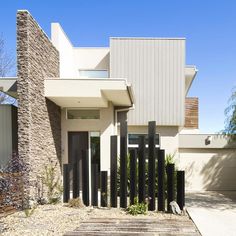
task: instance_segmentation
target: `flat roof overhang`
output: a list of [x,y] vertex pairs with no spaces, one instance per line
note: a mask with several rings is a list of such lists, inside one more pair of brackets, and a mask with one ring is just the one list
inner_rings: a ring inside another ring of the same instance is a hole
[[185,96],[187,96],[187,94],[191,86],[194,79],[195,78],[198,71],[196,67],[197,66],[189,65],[185,67]]
[[17,77],[0,77],[0,91],[1,91],[15,98],[19,97],[18,96],[17,93]]
[[45,91],[45,97],[46,97],[61,107],[78,107],[85,108],[108,107],[108,103],[112,102],[114,106],[118,106],[131,107],[134,103],[134,98],[133,91],[131,85],[127,83],[126,79],[97,78],[87,79],[75,79],[53,78],[47,78],[44,83]]

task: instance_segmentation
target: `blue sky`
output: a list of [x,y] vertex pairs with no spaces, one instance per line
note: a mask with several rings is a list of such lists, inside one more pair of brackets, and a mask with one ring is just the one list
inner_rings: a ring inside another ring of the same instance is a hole
[[16,13],[17,9],[28,9],[47,34],[50,35],[50,22],[59,22],[75,46],[108,46],[110,36],[134,36],[157,37],[186,37],[187,42],[186,63],[196,65],[199,71],[190,91],[188,96],[195,96],[199,97],[199,106],[200,128],[202,132],[217,132],[224,128],[224,111],[231,93],[232,88],[236,85],[236,1],[232,0],[200,0],[196,1],[192,0],[155,0],[151,1],[147,0],[121,0],[117,1],[113,0],[49,0],[45,1],[39,0],[8,0],[6,1],[1,1],[0,32],[4,35],[8,50],[15,54],[16,42]]

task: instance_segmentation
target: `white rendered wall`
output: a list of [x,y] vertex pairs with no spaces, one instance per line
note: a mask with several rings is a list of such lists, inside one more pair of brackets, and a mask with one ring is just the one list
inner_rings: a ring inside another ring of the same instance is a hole
[[51,26],[51,39],[53,44],[59,52],[60,64],[60,77],[65,78],[74,78],[77,76],[76,72],[76,68],[74,64],[73,46],[67,36],[64,32],[59,23],[52,23]]
[[185,179],[186,190],[189,191],[215,190],[222,191],[235,191],[236,189],[235,172],[236,174],[236,148],[220,148],[216,149],[204,148],[180,148],[179,151],[179,157],[178,168],[181,170],[185,170]]
[[74,48],[74,57],[75,65],[77,69],[77,71],[80,69],[84,69],[103,70],[108,70],[109,72],[109,53],[110,49],[108,48],[104,48],[100,47],[102,48]]
[[84,48],[74,47],[63,30],[59,23],[51,23],[51,39],[53,44],[59,52],[60,58],[60,78],[79,78],[79,69],[105,70],[109,70],[109,53],[110,49],[104,47]]
[[[174,126],[166,126],[160,127],[162,126],[157,126],[156,131],[156,133],[160,134],[160,140],[161,148],[164,149],[166,154],[175,154],[177,157],[178,145],[178,136],[179,130],[178,132],[178,127]],[[147,134],[148,132],[148,126],[128,126],[128,133]]]
[[109,171],[110,167],[110,136],[114,134],[115,130],[114,121],[114,109],[112,105],[110,104],[108,108],[100,109],[100,119],[98,120],[90,120],[70,119],[66,120],[66,109],[62,109],[62,163],[67,163],[68,161],[68,132],[71,131],[99,131],[100,133],[100,150],[101,170],[104,171]]

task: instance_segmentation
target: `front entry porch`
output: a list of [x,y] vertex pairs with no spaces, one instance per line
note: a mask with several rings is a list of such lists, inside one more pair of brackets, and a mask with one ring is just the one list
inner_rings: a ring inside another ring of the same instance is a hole
[[100,140],[100,156],[101,154],[100,167],[100,171],[109,171],[110,163],[109,154],[110,156],[110,135],[117,135],[117,115],[120,108],[127,111],[134,105],[134,97],[131,85],[124,79],[117,78],[115,79],[111,78],[73,79],[65,79],[59,78],[55,79],[47,78],[44,83],[45,90],[44,92],[46,97],[61,107],[61,142],[62,164],[70,163],[69,145],[68,140],[69,140],[68,133],[71,132],[99,132]]
[[[89,205],[91,205],[92,198],[93,194],[93,187],[100,175],[100,133],[95,131],[91,132],[85,131],[79,131],[77,132],[68,132],[68,162],[72,167],[77,162],[77,168],[76,172],[78,176],[77,190],[79,191],[81,197],[82,188],[83,158],[87,158],[86,162],[88,162],[88,173],[85,173],[88,178],[88,182],[89,190],[88,188],[89,196]],[[70,171],[71,181],[73,178],[73,174],[71,169]],[[94,177],[94,168],[97,168],[96,175]],[[86,152],[86,155],[83,155],[83,152]],[[73,181],[70,182],[73,184]]]

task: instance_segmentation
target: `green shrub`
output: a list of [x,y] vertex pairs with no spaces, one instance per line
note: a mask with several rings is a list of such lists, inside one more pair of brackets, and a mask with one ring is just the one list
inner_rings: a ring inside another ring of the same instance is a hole
[[47,197],[49,204],[54,204],[59,202],[63,191],[63,188],[60,182],[59,176],[58,178],[57,175],[56,170],[57,162],[54,166],[52,163],[53,162],[49,160],[49,165],[44,166],[44,171],[42,177],[42,181],[44,186],[45,185],[47,189]]
[[132,215],[143,214],[145,215],[147,212],[147,203],[139,203],[137,198],[134,199],[134,204],[127,207],[126,212],[127,210],[127,213]]
[[168,164],[175,164],[174,158],[175,154],[176,153],[172,154],[168,153],[170,154],[166,154],[165,159],[165,166]]

